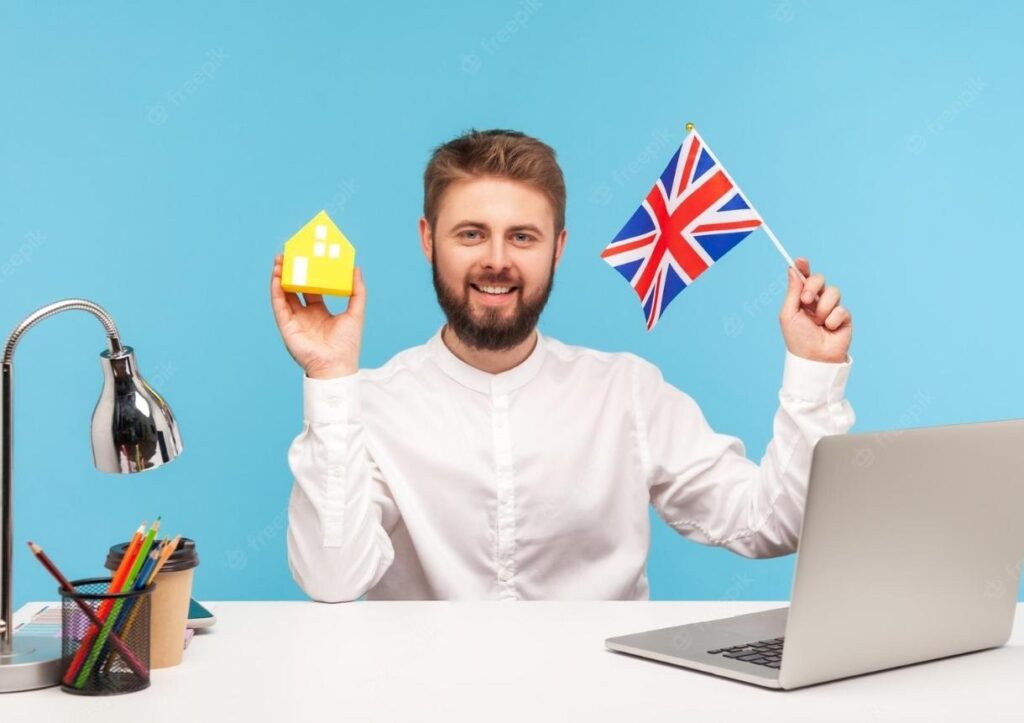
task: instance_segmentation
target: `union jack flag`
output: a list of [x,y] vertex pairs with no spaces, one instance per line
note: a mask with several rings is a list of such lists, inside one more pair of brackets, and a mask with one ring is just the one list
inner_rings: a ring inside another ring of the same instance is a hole
[[670,302],[689,284],[761,224],[761,217],[745,200],[739,189],[694,129],[687,136],[641,205],[610,244],[601,252],[601,257],[627,279],[636,291],[642,303],[649,331],[653,328]]

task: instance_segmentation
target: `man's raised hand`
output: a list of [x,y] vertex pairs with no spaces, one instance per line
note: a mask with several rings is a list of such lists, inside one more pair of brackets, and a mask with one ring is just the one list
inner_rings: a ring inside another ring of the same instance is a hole
[[287,350],[310,378],[327,379],[351,375],[358,371],[366,297],[361,271],[358,267],[354,269],[353,290],[347,308],[344,312],[332,315],[319,294],[303,294],[304,304],[296,293],[287,292],[281,287],[282,255],[276,255],[271,278],[271,303],[277,325]]

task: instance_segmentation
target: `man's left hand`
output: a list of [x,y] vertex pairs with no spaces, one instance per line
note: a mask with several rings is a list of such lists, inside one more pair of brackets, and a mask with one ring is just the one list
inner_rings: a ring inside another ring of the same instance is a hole
[[781,328],[787,348],[792,354],[815,361],[839,363],[846,361],[852,335],[852,318],[850,312],[840,304],[840,292],[835,286],[826,286],[824,275],[811,273],[808,259],[798,257],[794,262],[807,279],[803,281],[791,266],[788,270],[788,287],[779,317]]

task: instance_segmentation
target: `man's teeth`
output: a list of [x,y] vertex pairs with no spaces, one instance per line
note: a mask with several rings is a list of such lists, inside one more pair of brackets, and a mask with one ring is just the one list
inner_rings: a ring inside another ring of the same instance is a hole
[[505,294],[510,292],[513,287],[499,286],[478,286],[477,288],[481,291],[485,293],[497,295]]

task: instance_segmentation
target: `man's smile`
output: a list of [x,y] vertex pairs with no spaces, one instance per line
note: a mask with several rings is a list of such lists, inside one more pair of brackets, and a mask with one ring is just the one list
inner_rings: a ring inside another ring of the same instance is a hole
[[507,285],[479,285],[470,283],[470,286],[474,293],[473,296],[480,299],[484,304],[496,306],[503,305],[511,301],[515,298],[518,287]]

